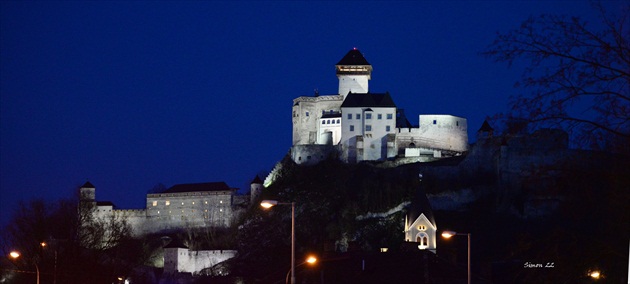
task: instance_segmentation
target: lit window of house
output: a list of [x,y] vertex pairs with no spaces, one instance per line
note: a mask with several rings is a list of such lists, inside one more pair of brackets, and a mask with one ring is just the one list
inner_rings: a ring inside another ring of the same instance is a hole
[[205,204],[208,204],[208,201],[204,201]]
[[426,226],[422,225],[419,225],[418,228],[418,230],[423,231],[427,230],[426,229]]
[[223,202],[221,199],[220,201],[221,205]]
[[153,201],[152,204],[152,206],[157,206],[158,201],[157,203],[157,201]]
[[166,206],[169,206],[170,205],[170,201],[167,200],[165,203]]
[[193,205],[196,203],[193,201],[192,204]]

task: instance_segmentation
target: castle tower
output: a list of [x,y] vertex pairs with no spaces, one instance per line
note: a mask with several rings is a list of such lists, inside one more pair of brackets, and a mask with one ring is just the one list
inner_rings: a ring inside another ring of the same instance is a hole
[[354,48],[347,53],[336,65],[336,73],[339,80],[339,94],[345,98],[349,92],[356,93],[368,93],[369,89],[368,86],[368,82],[371,78],[372,66],[367,61],[358,49]]
[[264,187],[263,185],[263,181],[260,179],[258,175],[256,175],[256,176],[250,185],[250,205],[253,205],[261,194]]
[[80,198],[81,201],[95,201],[95,187],[88,180],[86,183],[79,188]]

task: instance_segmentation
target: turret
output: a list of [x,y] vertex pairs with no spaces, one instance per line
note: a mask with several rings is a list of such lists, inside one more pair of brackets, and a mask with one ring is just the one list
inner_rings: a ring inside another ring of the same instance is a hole
[[349,92],[356,93],[368,93],[369,89],[368,86],[368,82],[371,78],[372,66],[367,61],[358,49],[354,48],[347,53],[336,65],[336,73],[339,80],[339,95],[341,95],[345,98]]
[[260,179],[258,175],[256,175],[256,176],[250,185],[250,204],[253,205],[261,194],[264,187],[263,185],[263,181]]
[[86,183],[79,188],[79,198],[80,202],[95,202],[95,187],[88,180]]

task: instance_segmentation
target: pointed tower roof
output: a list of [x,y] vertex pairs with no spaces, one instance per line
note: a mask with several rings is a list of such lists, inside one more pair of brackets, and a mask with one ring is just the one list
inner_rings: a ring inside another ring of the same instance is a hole
[[250,184],[263,184],[263,182],[257,174],[256,176],[252,181]]
[[81,188],[95,188],[94,184],[93,186],[88,180],[84,185],[81,186]]
[[371,65],[364,57],[362,53],[356,48],[354,48],[348,52],[336,65]]
[[410,224],[414,222],[421,214],[424,214],[431,223],[435,226],[436,224],[432,209],[423,187],[422,186],[422,181],[420,181],[420,187],[416,190],[416,194],[409,207],[407,213],[407,219]]
[[483,124],[482,125],[478,131],[479,132],[492,132],[493,130],[493,129],[489,124],[487,121],[488,120],[484,120]]

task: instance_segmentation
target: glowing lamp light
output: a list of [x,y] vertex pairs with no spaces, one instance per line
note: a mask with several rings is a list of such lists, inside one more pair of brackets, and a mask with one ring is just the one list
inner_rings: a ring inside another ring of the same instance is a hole
[[316,263],[317,262],[317,258],[313,256],[309,256],[306,261],[307,263],[312,264]]
[[278,202],[274,200],[263,200],[260,204],[262,207],[267,209],[272,207],[278,204]]
[[20,257],[20,253],[16,251],[11,251],[9,254],[10,257],[15,259],[16,258]]
[[598,279],[602,276],[601,275],[600,271],[595,270],[595,271],[588,272],[590,273],[587,275],[594,279]]
[[43,242],[41,242],[40,245],[42,247],[46,247],[47,245],[47,243]]
[[451,238],[451,237],[456,235],[458,233],[451,231],[445,231],[442,233],[442,237],[446,238],[447,239]]

